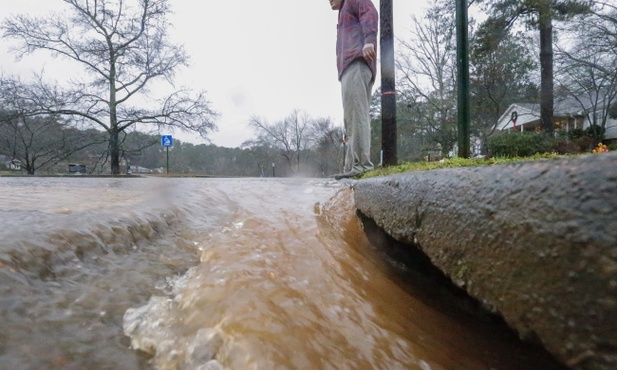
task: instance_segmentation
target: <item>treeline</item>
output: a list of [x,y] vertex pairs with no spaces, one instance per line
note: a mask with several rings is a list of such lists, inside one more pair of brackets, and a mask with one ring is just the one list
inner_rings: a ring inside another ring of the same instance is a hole
[[[500,135],[495,124],[512,103],[540,104],[542,129],[550,135],[557,131],[554,118],[554,101],[569,99],[591,124],[604,130],[608,119],[617,117],[617,5],[610,2],[583,0],[497,0],[470,2],[470,15],[482,14],[483,19],[470,19],[470,84],[472,149],[474,153],[487,154],[489,138]],[[216,115],[202,95],[193,98],[174,92],[158,112],[154,103],[148,111],[127,103],[134,94],[116,101],[109,100],[109,86],[99,83],[99,76],[93,73],[91,83],[62,93],[42,82],[27,84],[16,79],[0,76],[0,154],[20,161],[26,172],[51,171],[57,163],[86,162],[90,171],[121,173],[129,166],[167,170],[166,152],[160,145],[160,135],[139,133],[136,128],[150,127],[167,130],[172,127],[206,135],[214,128],[213,119]],[[423,16],[410,16],[407,34],[398,35],[396,64],[397,88],[397,150],[400,162],[439,158],[453,153],[457,142],[457,74],[455,4],[449,0],[433,0]],[[310,117],[310,112],[292,111],[288,116],[271,122],[261,117],[252,117],[248,123],[256,132],[256,137],[238,148],[222,148],[211,145],[195,145],[177,141],[169,153],[170,172],[208,174],[216,176],[327,176],[340,171],[344,152],[342,123],[334,123],[330,119]],[[372,106],[372,161],[380,163],[381,137],[380,90],[376,89]],[[16,38],[29,46],[28,23],[20,24],[16,18],[1,25],[5,36]],[[131,71],[140,76],[139,67],[148,67],[147,61],[141,57],[129,59],[137,65]],[[102,64],[101,70],[112,70],[107,57],[98,60],[98,54],[93,58]],[[77,29],[91,27],[90,22],[79,22],[73,25]],[[167,55],[171,44],[153,51]],[[131,24],[130,16],[118,9],[118,13],[128,17],[126,24]],[[126,55],[114,49],[120,58]],[[81,50],[88,56],[91,49]],[[124,81],[134,81],[127,75]]]
[[[299,131],[296,120],[293,124],[285,120],[276,124],[263,126],[276,131],[281,142],[272,139],[266,135],[260,135],[237,148],[220,147],[212,144],[194,144],[175,139],[172,147],[168,148],[161,146],[161,135],[137,132],[123,133],[120,137],[120,173],[165,173],[222,176],[278,177],[295,176],[323,177],[341,171],[343,149],[342,130],[333,126],[329,119],[314,120],[303,113],[303,129]],[[23,172],[30,174],[57,174],[68,173],[68,164],[83,164],[89,174],[110,174],[108,134],[95,129],[79,130],[58,117],[46,116],[27,117],[0,112],[0,153],[6,160],[17,161],[21,166]]]
[[[511,104],[535,104],[540,106],[542,130],[552,135],[557,130],[554,101],[573,101],[569,109],[582,113],[589,123],[604,130],[608,119],[617,115],[617,89],[617,5],[611,2],[580,0],[495,0],[470,2],[470,15],[480,14],[483,19],[470,18],[470,118],[471,148],[475,154],[487,154],[489,138],[503,134],[497,130],[497,122]],[[422,17],[411,16],[408,35],[400,35],[396,61],[398,109],[397,114],[399,160],[423,160],[436,151],[447,156],[457,144],[457,83],[455,1],[435,0]],[[379,124],[375,124],[374,131],[379,131]],[[378,104],[374,109],[378,113]]]

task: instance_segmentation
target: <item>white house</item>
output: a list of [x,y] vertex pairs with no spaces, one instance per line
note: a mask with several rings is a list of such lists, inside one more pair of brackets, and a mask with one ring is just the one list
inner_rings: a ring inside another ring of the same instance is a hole
[[[593,104],[584,104],[582,99],[576,99],[572,98],[554,102],[554,123],[557,130],[568,132],[574,129],[585,129],[590,126],[593,119],[592,114],[597,114],[597,122],[601,121],[601,112],[604,107],[600,104],[596,105],[596,113],[593,113]],[[510,105],[499,119],[497,123],[497,130],[504,131],[536,131],[540,129],[540,104],[529,104],[519,103]],[[617,140],[617,119],[607,118],[605,129],[605,140],[610,141]]]
[[0,155],[0,169],[4,168],[5,169],[15,171],[20,171],[21,169],[22,164],[20,160],[14,159],[10,159],[10,157],[5,155]]
[[131,173],[151,173],[154,171],[151,169],[135,165],[129,165],[128,170]]
[[11,161],[7,161],[4,163],[4,167],[8,170],[16,171],[20,171],[21,169],[21,162],[18,160],[9,160]]

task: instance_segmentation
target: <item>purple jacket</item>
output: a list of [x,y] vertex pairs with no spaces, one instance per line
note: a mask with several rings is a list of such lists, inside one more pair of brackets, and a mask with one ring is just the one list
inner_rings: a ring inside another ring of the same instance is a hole
[[[337,59],[338,77],[340,81],[345,69],[354,61],[360,58],[364,60],[362,53],[363,46],[367,43],[373,43],[377,51],[377,39],[378,23],[379,19],[377,11],[371,0],[344,0],[339,15],[337,30],[337,44],[336,49]],[[375,81],[376,71],[376,59],[371,62],[367,62],[372,72],[372,80]]]

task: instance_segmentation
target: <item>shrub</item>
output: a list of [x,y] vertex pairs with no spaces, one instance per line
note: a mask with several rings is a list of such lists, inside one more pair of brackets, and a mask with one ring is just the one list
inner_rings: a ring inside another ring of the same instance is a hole
[[581,152],[581,145],[579,142],[581,138],[574,140],[561,138],[556,140],[555,144],[552,149],[558,154],[576,154]]
[[568,134],[569,139],[575,140],[580,138],[586,136],[585,130],[578,128],[570,131]]
[[601,141],[604,135],[605,129],[597,125],[593,125],[585,129],[574,129],[567,134],[568,142],[560,145],[561,148],[567,147],[567,151],[561,151],[557,148],[557,152],[562,153],[585,153],[591,151],[597,143]]
[[617,119],[617,101],[610,106],[608,111],[609,117],[613,119]]
[[580,148],[580,152],[587,152],[591,151],[594,147],[596,142],[593,138],[586,136],[577,140],[577,144],[578,144]]
[[556,142],[554,138],[543,133],[529,132],[512,132],[490,137],[488,141],[489,156],[522,157],[531,156],[540,153],[545,153],[554,151]]
[[602,127],[594,124],[585,129],[585,135],[592,138],[596,141],[596,143],[604,139],[605,130],[606,129]]

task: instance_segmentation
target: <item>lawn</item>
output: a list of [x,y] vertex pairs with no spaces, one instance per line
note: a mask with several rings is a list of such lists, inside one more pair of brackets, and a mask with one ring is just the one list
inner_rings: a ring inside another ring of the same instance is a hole
[[561,155],[553,153],[546,153],[542,154],[537,154],[533,156],[525,157],[503,157],[481,158],[473,158],[469,159],[461,158],[448,158],[435,162],[407,162],[395,166],[383,167],[364,173],[360,178],[369,178],[413,171],[424,171],[443,168],[467,167],[513,163],[546,159],[554,159],[574,156],[572,155]]

